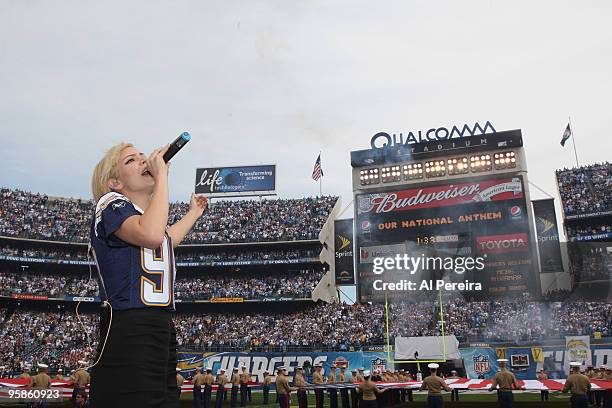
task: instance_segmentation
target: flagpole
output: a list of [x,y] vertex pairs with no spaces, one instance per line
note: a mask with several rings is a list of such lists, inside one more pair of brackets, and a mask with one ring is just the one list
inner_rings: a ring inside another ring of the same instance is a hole
[[567,117],[569,118],[569,124],[572,138],[573,148],[574,149],[576,164],[578,168],[579,166],[579,165],[576,147],[575,142],[575,135],[572,124],[571,123],[571,117]]

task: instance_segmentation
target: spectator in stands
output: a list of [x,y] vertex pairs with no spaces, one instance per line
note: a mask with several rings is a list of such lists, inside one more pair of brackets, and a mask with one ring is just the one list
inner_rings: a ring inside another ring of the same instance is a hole
[[566,216],[581,214],[587,214],[598,213],[612,210],[612,165],[608,162],[597,164],[570,169],[556,170],[559,191]]
[[[299,240],[316,239],[331,210],[336,203],[337,197],[323,197],[295,199],[219,201],[196,223],[193,230],[185,239],[184,243],[215,243]],[[0,190],[0,235],[50,240],[78,242],[87,242],[89,233],[89,221],[95,204],[90,200],[50,197],[39,194],[4,188]],[[173,224],[188,212],[189,203],[170,203],[168,223]]]

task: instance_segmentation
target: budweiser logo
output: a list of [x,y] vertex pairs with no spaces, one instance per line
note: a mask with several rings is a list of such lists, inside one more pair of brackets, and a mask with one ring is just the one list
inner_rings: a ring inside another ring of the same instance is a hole
[[422,189],[417,190],[413,196],[399,198],[397,193],[390,193],[362,199],[359,206],[360,212],[364,212],[387,213],[393,211],[400,211],[411,207],[422,206],[432,203],[458,199],[458,198],[471,197],[480,191],[480,184],[467,184],[469,185],[458,186],[450,185],[445,188],[431,192],[426,192]]

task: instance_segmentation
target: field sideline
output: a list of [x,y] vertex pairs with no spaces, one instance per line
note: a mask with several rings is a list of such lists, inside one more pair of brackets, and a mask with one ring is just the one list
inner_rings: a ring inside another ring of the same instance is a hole
[[[550,392],[550,401],[543,403],[540,402],[540,392],[515,392],[515,404],[517,408],[560,407],[570,407],[569,394],[563,394],[556,392]],[[460,403],[450,402],[450,394],[444,394],[445,407],[463,408],[476,407],[484,408],[497,406],[495,393],[491,393],[478,391],[460,393]],[[259,408],[273,408],[278,407],[278,403],[274,403],[275,397],[274,393],[270,393],[270,404],[266,405],[262,405],[262,395],[259,393],[253,393],[253,401],[246,407]],[[426,407],[426,392],[414,393],[414,402],[395,405],[395,407],[415,407],[422,408]],[[187,393],[182,395],[180,408],[193,408],[192,396]],[[66,408],[71,407],[70,400],[60,403],[47,403],[46,406],[56,408]],[[17,408],[23,408],[24,404],[12,403],[0,403],[0,407]],[[315,407],[314,395],[309,392],[309,407]],[[297,399],[293,393],[292,396],[291,407],[297,407]],[[329,401],[326,394],[325,403],[324,407],[329,407]],[[224,407],[230,407],[230,402],[225,400]],[[339,408],[341,404],[339,400]]]

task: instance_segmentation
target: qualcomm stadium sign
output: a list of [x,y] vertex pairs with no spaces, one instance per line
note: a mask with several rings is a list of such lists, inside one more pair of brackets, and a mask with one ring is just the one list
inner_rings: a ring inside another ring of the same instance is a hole
[[459,126],[432,128],[425,131],[421,130],[413,131],[406,133],[390,134],[386,132],[377,132],[371,139],[371,145],[372,149],[414,144],[426,142],[439,141],[464,138],[483,135],[487,133],[487,129],[491,133],[496,133],[496,131],[491,123],[488,121],[482,126],[476,121],[473,126],[466,124]]

